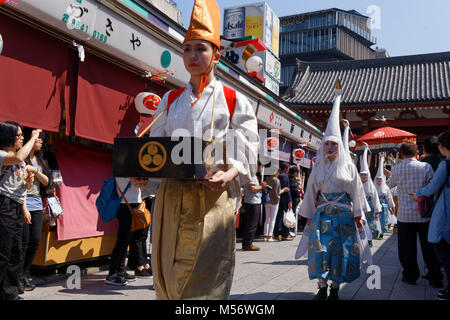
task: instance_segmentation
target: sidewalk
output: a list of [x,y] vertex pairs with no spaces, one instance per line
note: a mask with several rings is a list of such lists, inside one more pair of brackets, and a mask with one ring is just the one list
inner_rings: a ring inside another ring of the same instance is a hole
[[[294,260],[294,255],[301,237],[300,233],[294,241],[272,242],[264,242],[259,238],[254,243],[262,248],[259,252],[241,251],[241,243],[237,244],[235,273],[230,300],[311,300],[317,290],[317,282],[308,279],[306,259]],[[369,290],[366,285],[366,281],[369,276],[364,268],[361,272],[361,277],[350,284],[341,285],[340,296],[341,300],[435,300],[438,289],[431,288],[425,279],[420,278],[415,285],[409,285],[401,281],[401,269],[397,254],[397,234],[385,233],[385,240],[375,240],[372,250],[374,264],[379,266],[381,270],[381,289]],[[91,268],[82,270],[81,289],[68,289],[66,282],[68,275],[35,278],[36,290],[21,295],[27,300],[155,300],[155,293],[153,289],[153,278],[140,278],[122,287],[117,286],[105,285],[104,281],[108,271],[104,268]],[[419,266],[423,268],[423,262],[420,251],[418,244]]]

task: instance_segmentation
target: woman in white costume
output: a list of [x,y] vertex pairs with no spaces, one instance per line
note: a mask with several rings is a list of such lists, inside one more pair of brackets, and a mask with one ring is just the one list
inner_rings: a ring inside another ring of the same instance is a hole
[[377,174],[374,179],[374,184],[376,188],[382,208],[382,211],[379,216],[380,218],[381,229],[381,233],[380,238],[383,238],[383,233],[388,231],[388,227],[389,223],[392,219],[390,219],[390,215],[394,216],[392,211],[395,207],[395,205],[392,194],[389,188],[386,183],[386,178],[383,171],[384,167],[384,156],[382,156],[379,165],[378,169]]
[[[366,198],[370,206],[370,211],[366,213],[366,217],[369,224],[370,229],[372,232],[372,237],[375,239],[379,239],[381,232],[381,227],[379,221],[379,214],[382,210],[381,203],[380,203],[377,190],[371,179],[370,173],[367,160],[368,147],[366,144],[361,160],[360,176],[363,184]],[[372,246],[372,242],[370,240],[369,245]]]
[[[318,151],[316,163],[311,173],[308,183],[305,196],[300,209],[300,215],[308,219],[309,232],[308,253],[308,271],[310,279],[318,279],[319,291],[313,299],[320,300],[337,300],[340,283],[351,282],[360,276],[360,247],[358,237],[358,228],[361,228],[361,215],[365,207],[360,195],[361,185],[356,168],[351,162],[349,154],[344,148],[339,125],[339,109],[342,91],[338,80],[335,101],[327,125],[326,131]],[[328,280],[332,280],[329,297],[327,291],[328,285]]]
[[[229,299],[234,270],[236,237],[235,232],[235,214],[240,203],[239,184],[244,185],[256,174],[257,156],[259,141],[256,116],[248,100],[240,92],[235,92],[234,111],[229,109],[227,92],[231,92],[214,75],[214,67],[220,60],[220,10],[215,0],[196,0],[191,17],[191,22],[183,44],[184,50],[183,58],[185,67],[192,77],[184,90],[177,90],[179,94],[172,102],[170,91],[162,98],[155,116],[160,116],[151,129],[150,137],[193,136],[207,140],[213,131],[215,143],[226,142],[226,167],[214,174],[211,179],[200,182],[194,180],[162,179],[156,197],[153,216],[152,265],[156,295],[156,299]],[[227,139],[232,129],[234,142]]]

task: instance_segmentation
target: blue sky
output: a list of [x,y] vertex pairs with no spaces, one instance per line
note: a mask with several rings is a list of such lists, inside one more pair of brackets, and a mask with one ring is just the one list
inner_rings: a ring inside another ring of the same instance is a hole
[[[379,28],[371,32],[377,39],[377,47],[387,49],[390,56],[410,55],[428,53],[450,51],[450,0],[445,0],[341,0],[267,0],[265,1],[279,17],[330,8],[337,8],[345,10],[354,9],[364,15],[371,16],[367,9],[371,6],[376,6],[380,13]],[[176,0],[177,6],[181,11],[184,28],[188,27],[194,0]],[[222,13],[224,8],[238,5],[255,3],[263,1],[233,0],[217,0]]]

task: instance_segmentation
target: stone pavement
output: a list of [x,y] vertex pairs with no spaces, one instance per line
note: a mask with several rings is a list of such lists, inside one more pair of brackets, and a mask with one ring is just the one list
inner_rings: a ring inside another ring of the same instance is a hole
[[[256,239],[255,244],[261,247],[260,251],[254,252],[241,250],[241,243],[237,244],[235,273],[231,293],[230,300],[310,300],[317,291],[316,281],[310,281],[308,277],[306,259],[294,260],[294,255],[301,236],[300,232],[294,241],[272,242],[265,242],[261,239]],[[344,300],[435,300],[438,289],[431,288],[425,279],[420,278],[415,285],[409,285],[401,281],[401,269],[397,255],[397,234],[387,233],[384,240],[375,240],[372,250],[374,264],[379,266],[381,270],[381,289],[369,290],[366,284],[366,279],[371,275],[367,273],[365,267],[361,272],[361,277],[350,284],[341,285],[340,298]],[[105,285],[104,281],[107,274],[107,268],[95,268],[82,269],[81,289],[67,289],[67,275],[40,277],[35,277],[36,289],[21,295],[27,300],[155,300],[155,295],[152,278],[139,278],[123,287],[117,286]],[[424,265],[418,244],[418,259],[422,272]]]

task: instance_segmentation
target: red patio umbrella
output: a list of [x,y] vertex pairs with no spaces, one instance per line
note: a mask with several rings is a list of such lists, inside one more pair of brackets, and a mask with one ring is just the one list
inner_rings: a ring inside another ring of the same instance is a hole
[[416,135],[412,133],[402,130],[390,127],[382,127],[368,133],[362,136],[355,141],[357,142],[356,149],[356,153],[362,153],[364,149],[363,141],[368,144],[371,151],[375,153],[380,152],[387,152],[398,151],[402,143],[407,142],[416,142]]

